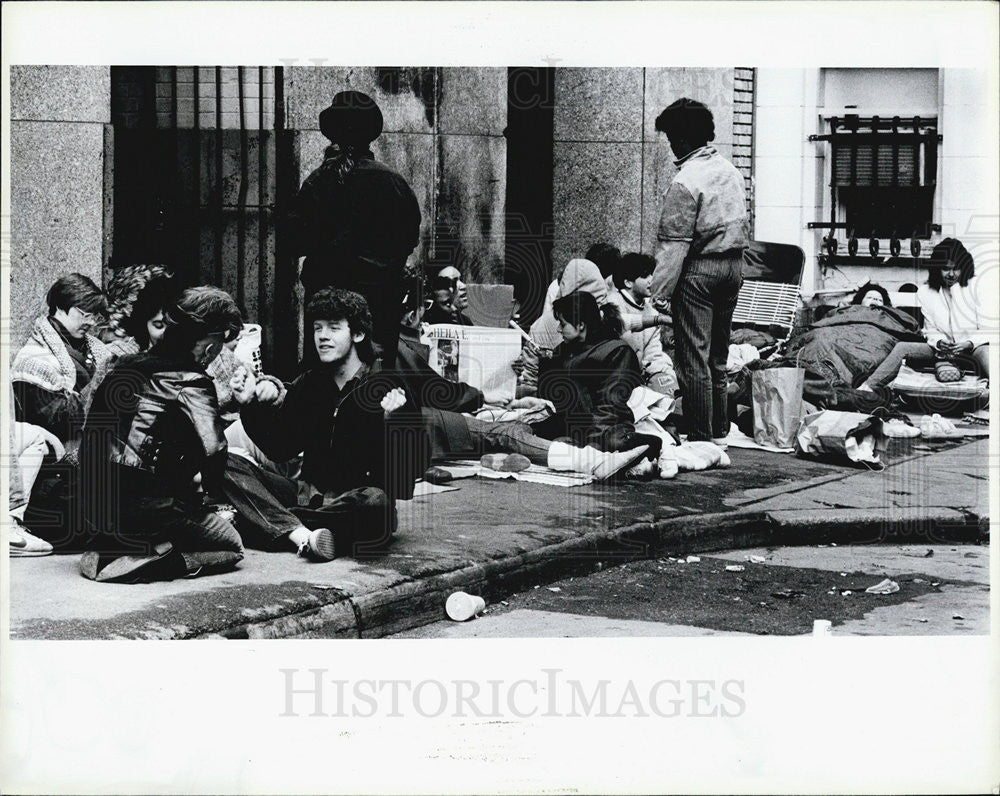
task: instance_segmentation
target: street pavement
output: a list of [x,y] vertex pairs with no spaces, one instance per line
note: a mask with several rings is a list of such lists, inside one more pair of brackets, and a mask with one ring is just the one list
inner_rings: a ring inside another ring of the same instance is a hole
[[205,578],[136,585],[98,584],[78,573],[78,554],[9,560],[10,603],[9,626],[13,638],[149,638],[381,637],[440,620],[447,595],[458,589],[480,594],[493,606],[519,592],[631,561],[766,546],[892,541],[931,545],[976,538],[985,529],[989,475],[988,440],[929,443],[896,439],[888,454],[891,466],[880,472],[753,450],[731,449],[732,468],[682,474],[675,480],[593,485],[563,489],[527,483],[471,479],[456,482],[457,490],[400,503],[400,532],[386,551],[319,564],[299,559],[292,553],[249,552],[236,571]]
[[[702,556],[667,556],[539,586],[488,606],[483,614],[464,623],[444,620],[395,635],[401,638],[613,637],[622,636],[649,637],[788,635],[811,634],[814,618],[830,621],[835,636],[989,634],[989,547],[984,545],[902,545],[900,544],[754,548]],[[889,578],[900,590],[879,596],[864,591]]]

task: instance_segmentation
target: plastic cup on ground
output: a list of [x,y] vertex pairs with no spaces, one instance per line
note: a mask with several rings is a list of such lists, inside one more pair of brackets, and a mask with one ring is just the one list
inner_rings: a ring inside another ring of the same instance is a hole
[[472,618],[482,612],[485,608],[485,600],[481,597],[459,591],[452,594],[447,598],[445,608],[447,616],[454,621],[465,621]]
[[813,625],[813,636],[826,637],[832,635],[832,622],[829,620],[814,620]]

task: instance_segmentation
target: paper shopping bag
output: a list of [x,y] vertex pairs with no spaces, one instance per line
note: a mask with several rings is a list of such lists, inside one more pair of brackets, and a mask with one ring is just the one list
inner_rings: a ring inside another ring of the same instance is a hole
[[758,444],[779,448],[792,448],[802,418],[802,398],[805,370],[797,367],[778,367],[758,370],[753,373],[751,387],[754,424],[754,439]]
[[862,413],[827,410],[807,415],[802,421],[796,436],[796,450],[801,456],[838,460],[847,460],[865,465],[882,466],[879,455],[887,446],[887,439],[882,430],[882,421],[878,418]]

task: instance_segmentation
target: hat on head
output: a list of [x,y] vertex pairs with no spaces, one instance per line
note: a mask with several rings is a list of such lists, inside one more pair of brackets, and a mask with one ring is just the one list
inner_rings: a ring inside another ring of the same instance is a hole
[[382,132],[384,123],[382,113],[375,101],[368,95],[355,91],[344,91],[335,95],[330,105],[320,113],[319,119],[320,129],[324,136],[336,144],[367,144],[376,139]]

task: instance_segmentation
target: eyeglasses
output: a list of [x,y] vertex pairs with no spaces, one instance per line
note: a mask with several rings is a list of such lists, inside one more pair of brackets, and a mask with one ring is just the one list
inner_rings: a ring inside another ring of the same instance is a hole
[[96,323],[101,316],[98,314],[86,311],[77,306],[74,305],[72,309],[76,310],[83,322],[88,323]]

